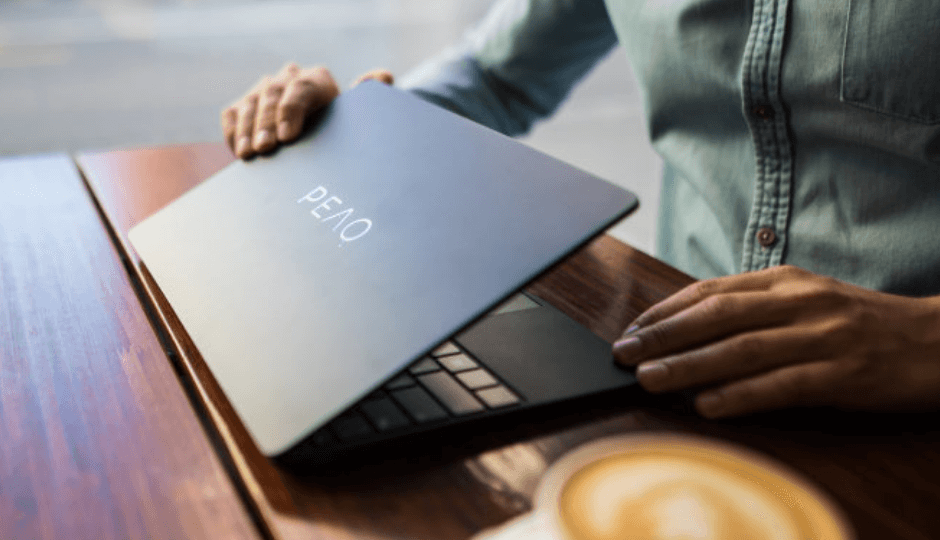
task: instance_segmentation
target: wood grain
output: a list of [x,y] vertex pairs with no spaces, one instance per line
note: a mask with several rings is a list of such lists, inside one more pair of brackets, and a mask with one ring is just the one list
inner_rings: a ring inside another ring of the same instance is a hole
[[[757,416],[735,421],[709,422],[689,412],[687,403],[680,395],[662,399],[634,396],[558,409],[524,424],[459,440],[435,440],[412,457],[382,456],[353,470],[335,471],[332,476],[302,477],[282,473],[262,458],[229,409],[184,331],[151,282],[151,294],[179,348],[182,361],[202,389],[203,405],[212,411],[254,500],[254,508],[274,536],[285,538],[467,538],[481,529],[528,510],[537,482],[548,466],[571,448],[604,435],[658,431],[699,434],[742,445],[776,459],[812,480],[839,503],[851,520],[860,539],[923,539],[940,537],[940,465],[940,433],[933,426],[932,415],[878,415],[799,410]],[[693,281],[690,277],[611,238],[602,236],[533,283],[531,289],[611,342],[639,312]],[[128,228],[232,159],[221,144],[203,145],[81,155],[78,161],[133,261],[138,259],[125,241]],[[136,265],[141,280],[147,281],[145,270]],[[158,196],[150,184],[159,183]]]
[[258,538],[260,533],[214,451],[142,309],[120,259],[70,157],[63,155],[4,159],[0,163],[0,538],[32,539],[227,538]]

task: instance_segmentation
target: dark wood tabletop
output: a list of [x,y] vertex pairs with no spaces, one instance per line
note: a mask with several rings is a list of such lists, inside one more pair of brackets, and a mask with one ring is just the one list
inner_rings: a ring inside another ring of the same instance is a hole
[[[934,415],[863,415],[821,410],[788,411],[723,422],[705,421],[690,411],[681,396],[658,399],[640,395],[570,405],[509,429],[499,429],[459,443],[443,440],[411,457],[380,456],[355,468],[306,477],[280,470],[260,454],[126,239],[130,227],[230,162],[233,156],[220,144],[206,144],[82,154],[76,158],[104,219],[73,179],[68,190],[41,182],[47,173],[0,172],[0,252],[4,327],[0,329],[0,432],[4,445],[0,460],[0,510],[24,525],[0,521],[0,537],[78,537],[84,534],[51,534],[44,531],[84,531],[102,524],[116,537],[185,538],[259,536],[273,538],[465,538],[530,509],[537,482],[550,464],[577,445],[610,434],[661,432],[697,434],[747,447],[799,472],[832,497],[850,520],[859,539],[928,539],[940,535],[940,432],[934,428]],[[693,281],[690,277],[610,237],[601,236],[535,282],[530,288],[610,342],[642,310]],[[23,183],[38,183],[64,201],[53,205],[47,192],[23,191]],[[87,292],[73,293],[61,288],[73,273]],[[23,230],[26,238],[50,237],[51,247],[10,233]],[[126,274],[116,252],[127,258]]]
[[62,155],[0,159],[0,539],[259,538],[256,520],[244,504],[203,423],[189,402],[136,293],[118,253],[70,156]]

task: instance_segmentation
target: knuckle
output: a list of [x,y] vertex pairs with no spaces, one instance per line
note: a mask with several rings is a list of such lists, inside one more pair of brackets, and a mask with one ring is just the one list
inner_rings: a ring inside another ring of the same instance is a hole
[[736,338],[732,346],[735,353],[746,361],[753,362],[761,358],[766,350],[763,340],[756,336],[751,334],[745,334]]
[[238,108],[242,112],[246,110],[250,110],[257,106],[259,96],[257,92],[251,92],[244,97],[239,104]]
[[825,327],[822,333],[825,339],[829,340],[834,344],[841,349],[851,345],[864,336],[859,335],[856,324],[854,323],[855,315],[851,314],[845,314],[839,316],[833,317]]
[[284,83],[278,82],[272,82],[263,89],[262,95],[270,100],[275,100],[279,98],[283,92],[285,87]]
[[256,110],[254,109],[246,110],[248,109],[243,109],[240,113],[237,120],[236,124],[238,129],[242,131],[249,129],[254,125],[256,114]]
[[700,281],[692,285],[691,293],[694,299],[701,301],[713,295],[717,289],[717,283],[713,280],[707,280],[703,281]]
[[817,287],[813,295],[816,302],[822,307],[832,310],[837,310],[843,313],[850,314],[853,318],[858,317],[862,317],[864,313],[862,306],[851,297],[843,293],[843,291],[824,284]]
[[670,380],[673,385],[677,381],[686,381],[694,371],[694,367],[693,363],[684,358],[678,357],[668,357],[661,361],[668,371]]
[[788,264],[784,264],[770,269],[771,272],[781,277],[788,278],[801,278],[809,275],[809,272],[802,268]]
[[322,87],[324,91],[329,93],[338,94],[339,90],[337,85],[330,71],[325,66],[315,66],[310,73],[309,79],[317,85]]
[[643,352],[647,354],[662,350],[665,348],[668,342],[668,329],[666,325],[662,324],[656,324],[643,330],[640,336],[640,341],[642,345]]
[[274,122],[274,113],[262,112],[255,116],[253,129],[256,131],[267,129],[272,129]]
[[821,278],[808,281],[798,286],[788,286],[780,290],[787,300],[802,304],[814,305],[823,308],[844,308],[848,306],[851,300],[830,278]]
[[289,89],[302,95],[310,93],[317,90],[318,86],[316,80],[310,77],[300,77],[291,81]]
[[690,385],[696,385],[708,382],[713,381],[717,378],[713,368],[713,364],[707,354],[695,353],[690,354],[679,354],[668,357],[662,360],[662,363],[667,366],[670,376],[671,384],[677,387],[686,387]]
[[732,298],[725,295],[709,296],[699,304],[699,308],[707,319],[712,320],[720,320],[726,318],[727,315],[734,312],[735,308],[735,302]]

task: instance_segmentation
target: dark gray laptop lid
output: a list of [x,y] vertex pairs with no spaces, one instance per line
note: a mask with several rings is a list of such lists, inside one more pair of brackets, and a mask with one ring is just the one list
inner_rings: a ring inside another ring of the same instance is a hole
[[447,338],[635,207],[636,199],[630,193],[404,92],[378,83],[365,83],[339,97],[325,112],[311,135],[269,157],[233,164],[130,230],[130,239],[248,429],[265,454],[275,455],[295,444],[393,374]]

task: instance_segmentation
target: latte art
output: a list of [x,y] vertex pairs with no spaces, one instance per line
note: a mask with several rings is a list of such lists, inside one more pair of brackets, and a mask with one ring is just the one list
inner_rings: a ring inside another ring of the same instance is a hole
[[698,437],[663,434],[624,436],[598,440],[569,453],[549,468],[539,485],[533,511],[497,528],[482,532],[475,540],[717,540],[852,540],[854,535],[838,508],[820,491],[796,473],[750,450]]
[[540,489],[539,506],[547,505],[561,536],[567,540],[723,540],[740,539],[783,540],[848,540],[851,536],[834,505],[813,487],[793,473],[750,451],[693,437],[655,436],[636,436],[601,441],[562,459],[546,476]]
[[792,509],[772,493],[753,483],[750,478],[734,475],[712,464],[687,461],[673,457],[613,456],[594,463],[575,474],[564,488],[558,503],[561,522],[573,540],[617,540],[625,538],[664,539],[758,538],[766,540],[797,540],[811,537],[807,521],[799,516],[792,516]]

